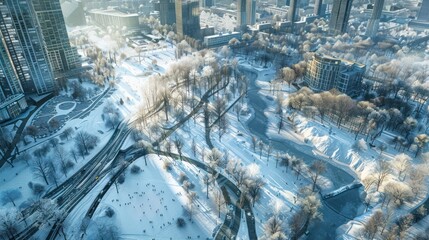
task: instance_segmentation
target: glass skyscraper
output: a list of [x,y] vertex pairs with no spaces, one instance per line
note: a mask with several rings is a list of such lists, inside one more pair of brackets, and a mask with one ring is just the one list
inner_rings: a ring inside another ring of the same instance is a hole
[[74,70],[80,71],[79,70],[81,66],[80,58],[75,47],[71,47],[69,40],[61,7],[59,0],[30,0],[32,3],[43,38],[45,47],[47,51],[49,61],[53,70],[54,76],[56,78],[67,76],[70,72],[72,75]]

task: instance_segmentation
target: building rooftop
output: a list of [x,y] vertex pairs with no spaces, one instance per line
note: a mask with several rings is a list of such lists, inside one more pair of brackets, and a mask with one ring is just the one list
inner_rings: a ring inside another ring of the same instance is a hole
[[207,37],[207,39],[216,38],[220,36],[226,36],[240,34],[239,32],[233,32],[229,33],[221,33],[213,35],[203,37],[206,39]]
[[138,14],[134,13],[125,13],[120,11],[116,9],[93,9],[95,10],[91,10],[90,13],[98,14],[102,14],[114,16],[121,17],[138,17]]

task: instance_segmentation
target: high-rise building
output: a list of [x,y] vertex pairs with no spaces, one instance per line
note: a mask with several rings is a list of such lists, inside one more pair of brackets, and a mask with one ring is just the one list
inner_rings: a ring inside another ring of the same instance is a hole
[[214,6],[214,0],[200,0],[200,7],[209,8],[213,6]]
[[319,16],[325,15],[323,14],[322,13],[322,6],[323,0],[315,0],[314,7],[314,15]]
[[374,36],[377,32],[379,27],[379,23],[380,19],[384,4],[384,0],[375,0],[375,1],[371,17],[368,22],[366,33],[367,36]]
[[316,54],[309,63],[304,77],[305,81],[309,87],[316,91],[327,91],[334,88],[349,95],[358,94],[361,88],[362,78],[365,72],[366,65],[322,55]]
[[[4,50],[14,71],[24,93],[35,93],[42,94],[53,91],[54,87],[54,82],[52,72],[49,63],[46,50],[43,45],[44,41],[35,17],[31,3],[27,1],[5,0],[0,2],[1,11],[0,22],[0,30],[2,37]],[[12,79],[10,73],[8,79]]]
[[176,21],[175,1],[176,0],[159,0],[159,13],[160,23],[163,25],[167,24],[168,25],[172,25],[177,22]]
[[334,0],[330,19],[329,24],[330,33],[336,35],[341,34],[346,32],[351,9],[353,0]]
[[429,22],[429,0],[423,0],[421,4],[421,7],[419,12],[417,18],[418,21],[427,22]]
[[288,13],[288,22],[289,20],[292,24],[298,20],[297,17],[297,0],[290,0],[289,8]]
[[183,37],[185,35],[196,39],[200,38],[200,21],[199,14],[200,16],[199,7],[199,2],[195,0],[176,0],[175,4],[176,14],[176,30],[178,35]]
[[42,33],[43,39],[43,44],[47,51],[49,61],[52,68],[55,78],[59,78],[67,76],[71,74],[76,74],[81,69],[81,61],[76,48],[71,46],[69,40],[65,24],[64,19],[59,0],[30,0],[37,17],[38,24]]
[[256,22],[256,0],[238,0],[237,3],[237,22],[238,26],[254,25]]

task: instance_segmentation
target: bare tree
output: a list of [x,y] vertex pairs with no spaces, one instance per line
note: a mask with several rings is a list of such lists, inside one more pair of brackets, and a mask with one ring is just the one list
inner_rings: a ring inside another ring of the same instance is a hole
[[261,192],[262,189],[265,184],[265,181],[260,177],[254,177],[246,182],[247,191],[247,195],[248,194],[254,208],[254,206],[256,201],[260,198]]
[[97,146],[99,140],[98,137],[83,131],[80,131],[76,133],[75,139],[75,143],[78,149],[83,150],[85,154],[89,154],[89,150],[90,150]]
[[398,179],[401,179],[399,180],[404,181],[406,177],[407,172],[408,172],[410,167],[410,163],[412,159],[407,155],[403,153],[402,154],[396,155],[393,160],[393,166],[398,172]]
[[15,209],[9,208],[2,208],[4,209],[0,209],[0,237],[7,239],[15,239],[15,235],[18,231],[19,223],[22,218],[22,214]]
[[372,186],[374,185],[376,191],[379,191],[379,189],[383,183],[386,178],[392,173],[391,165],[386,161],[384,160],[380,160],[379,162],[378,160],[376,167],[375,166],[375,171],[364,179],[363,182],[365,184],[365,188],[368,189]]
[[315,161],[310,167],[310,177],[312,181],[312,191],[314,191],[317,183],[321,174],[325,173],[326,169],[326,165],[323,161],[319,160],[317,161]]
[[15,201],[22,197],[22,193],[17,189],[11,189],[3,191],[0,194],[0,199],[3,205],[4,205],[10,202],[12,203],[15,208],[16,206]]
[[69,139],[72,135],[74,131],[73,128],[69,127],[65,129],[63,129],[65,130],[61,133],[60,138],[66,139],[69,140]]
[[209,162],[209,166],[214,169],[221,165],[221,162],[223,155],[217,148],[213,148],[209,153],[207,156],[207,158]]
[[35,142],[37,141],[36,138],[39,132],[39,130],[36,126],[32,125],[28,125],[30,126],[27,126],[25,130],[26,134],[31,136],[31,138],[32,136]]
[[285,240],[287,239],[283,225],[283,221],[277,216],[273,216],[268,219],[268,221],[263,225],[264,235],[264,239],[271,240]]
[[47,160],[43,158],[37,157],[35,158],[34,158],[31,165],[32,165],[32,169],[35,176],[44,180],[47,185],[49,185],[48,178],[48,171],[49,169],[47,164]]
[[173,142],[178,152],[180,158],[182,161],[182,149],[184,144],[182,140],[181,139],[176,137],[174,141]]
[[412,194],[411,188],[406,184],[402,182],[391,181],[386,184],[384,188],[385,196],[386,194],[385,198],[387,198],[387,202],[386,206],[388,207],[391,200],[392,202],[392,199],[396,207],[400,207],[405,203],[403,202],[409,201],[411,200],[413,195]]

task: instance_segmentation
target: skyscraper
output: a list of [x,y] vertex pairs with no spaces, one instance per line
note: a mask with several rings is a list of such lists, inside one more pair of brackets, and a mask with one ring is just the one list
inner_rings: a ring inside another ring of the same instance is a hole
[[416,20],[424,22],[429,22],[429,0],[423,0],[421,6],[419,13]]
[[323,0],[315,0],[314,7],[314,15],[321,16],[322,14],[322,4]]
[[334,0],[330,19],[329,24],[330,33],[336,35],[341,34],[346,32],[351,9],[352,3],[353,0]]
[[255,24],[256,20],[256,1],[254,0],[238,0],[237,3],[237,22],[238,26],[252,25]]
[[200,35],[199,1],[193,0],[176,0],[175,6],[176,14],[176,30],[178,35],[183,37],[186,35],[193,38],[198,39]]
[[70,74],[74,74],[74,71],[79,71],[81,65],[80,58],[75,47],[71,47],[68,36],[59,0],[30,0],[32,3],[43,38],[44,47],[46,48],[50,64],[53,70],[54,76],[56,78],[64,77]]
[[160,23],[163,25],[168,24],[166,25],[171,25],[175,23],[176,23],[175,0],[159,0],[159,13]]
[[377,33],[379,25],[379,23],[382,11],[384,4],[384,0],[375,0],[375,1],[371,17],[368,22],[366,33],[367,36],[373,36]]
[[293,23],[297,21],[297,0],[290,0],[289,8],[288,13],[288,22],[289,20],[292,24],[293,26]]
[[[36,93],[41,94],[51,92],[54,88],[54,80],[48,60],[46,50],[43,45],[43,39],[40,31],[30,1],[5,0],[0,2],[0,31],[2,36],[3,44],[2,49],[9,58],[3,60],[4,62],[9,61],[10,63],[2,66],[11,66],[21,86],[21,92],[30,93]],[[12,74],[8,74],[9,82],[13,82]]]

